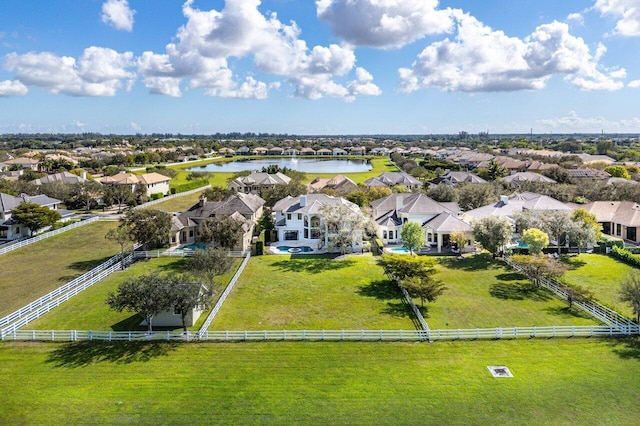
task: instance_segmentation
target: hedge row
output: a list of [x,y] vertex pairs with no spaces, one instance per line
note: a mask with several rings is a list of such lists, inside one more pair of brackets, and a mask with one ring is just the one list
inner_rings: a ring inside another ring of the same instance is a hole
[[614,246],[611,251],[611,255],[621,261],[633,267],[640,268],[640,257],[639,257],[628,250],[617,246]]
[[171,192],[172,194],[185,192],[205,186],[209,184],[209,181],[205,179],[197,180],[188,182],[183,184],[177,185],[171,188]]

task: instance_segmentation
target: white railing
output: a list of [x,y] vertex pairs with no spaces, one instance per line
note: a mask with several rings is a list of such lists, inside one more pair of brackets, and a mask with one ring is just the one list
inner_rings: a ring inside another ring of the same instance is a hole
[[213,320],[219,311],[228,296],[233,289],[237,281],[241,275],[244,269],[248,263],[251,256],[250,250],[249,251],[240,266],[227,286],[214,307],[203,324],[198,332],[198,337],[202,333],[207,331]]
[[[138,251],[134,252],[134,256],[136,259],[145,258],[143,259],[166,257],[188,257],[193,256],[194,250],[190,249],[179,249],[181,250],[163,251],[158,250],[152,251]],[[229,257],[245,257],[248,252],[236,251],[229,251],[228,254]]]
[[203,191],[211,187],[211,185],[207,185],[195,189],[179,193],[173,194],[154,200],[138,205],[133,208],[136,209],[144,208],[175,198],[187,195],[198,192]]
[[429,331],[430,329],[423,316],[413,301],[413,300],[404,287],[400,286],[400,288],[405,298],[410,305],[415,316],[422,329],[422,330]]
[[[574,301],[573,304],[594,317],[609,325],[618,327],[637,326],[634,322],[615,311],[595,301]],[[569,294],[563,289],[563,285],[555,280],[544,278],[539,280],[541,284],[553,292],[562,299],[569,299]],[[523,268],[512,262],[506,256],[504,259],[507,264],[524,275],[527,275]]]
[[0,248],[0,255],[8,252],[34,243],[45,239],[82,226],[98,221],[100,219],[96,216],[83,220],[63,227],[56,230],[46,232],[42,234],[26,239],[14,244]]
[[429,331],[419,330],[276,330],[212,331],[189,332],[175,331],[158,332],[126,331],[121,332],[111,331],[47,330],[12,330],[0,335],[2,341],[71,341],[88,340],[111,341],[192,341],[225,342],[248,341],[416,341],[500,339],[517,339],[579,337],[616,337],[640,334],[639,327],[583,326],[552,326],[548,327],[527,327],[433,330]]
[[[87,280],[91,280],[102,272],[109,269],[114,266],[120,269],[121,255],[117,254],[98,266],[67,283],[61,286],[23,307],[0,319],[0,328],[4,327],[22,318],[32,312],[37,310],[43,306],[64,294],[72,290],[76,287],[84,284]],[[125,262],[131,261],[131,255],[125,257]]]

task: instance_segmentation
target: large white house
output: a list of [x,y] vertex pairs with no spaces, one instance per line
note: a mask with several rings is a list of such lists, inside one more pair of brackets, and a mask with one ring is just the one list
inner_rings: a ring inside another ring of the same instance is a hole
[[401,240],[401,234],[404,223],[413,222],[419,223],[422,228],[428,246],[435,246],[438,252],[450,245],[450,235],[455,232],[462,232],[469,236],[469,241],[473,240],[471,226],[458,217],[459,208],[456,203],[439,203],[421,193],[394,193],[370,203],[373,218],[377,225],[377,236],[385,244],[399,244]]
[[[355,213],[362,216],[364,222],[365,217],[357,205],[340,197],[335,197],[323,194],[308,194],[295,197],[287,197],[277,202],[272,209],[275,217],[277,235],[280,243],[299,247],[308,246],[314,249],[325,249],[329,243],[331,235],[324,220],[323,209],[327,206],[343,206]],[[359,251],[362,247],[362,234],[355,237],[351,247],[352,251]]]
[[16,197],[5,193],[0,193],[0,241],[5,240],[12,240],[31,235],[30,230],[26,227],[15,221],[12,217],[12,211],[20,204],[24,202],[33,203],[37,204],[41,206],[45,206],[53,210],[60,211],[61,216],[68,217],[74,213],[57,209],[57,205],[62,201],[43,195],[30,196],[23,194]]
[[128,185],[133,193],[137,185],[144,184],[146,187],[147,196],[154,194],[160,193],[164,195],[168,194],[170,189],[169,184],[170,178],[161,174],[155,172],[139,175],[125,172],[121,172],[112,176],[107,176],[100,179],[100,183],[107,185]]

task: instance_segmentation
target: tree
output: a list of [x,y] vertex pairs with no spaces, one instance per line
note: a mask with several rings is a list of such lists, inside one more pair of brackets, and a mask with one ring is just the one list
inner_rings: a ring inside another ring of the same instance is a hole
[[540,254],[544,248],[548,246],[549,242],[549,238],[547,234],[543,231],[539,229],[535,228],[529,228],[524,231],[520,240],[523,243],[527,244],[530,254]]
[[509,175],[509,170],[505,167],[499,164],[493,160],[491,160],[487,168],[479,170],[478,173],[479,176],[488,181],[494,181],[501,178]]
[[110,292],[107,297],[106,301],[110,308],[119,312],[126,310],[134,312],[144,318],[147,323],[148,331],[152,332],[152,321],[155,316],[171,307],[171,302],[167,288],[166,279],[162,278],[156,272],[152,274],[131,278],[118,286],[116,293]]
[[469,239],[469,238],[465,232],[461,231],[457,231],[450,234],[450,241],[455,244],[456,244],[460,251],[461,256],[463,252],[463,250]]
[[492,216],[481,219],[474,223],[473,230],[475,238],[482,246],[492,254],[494,258],[498,256],[504,245],[507,244],[511,237],[513,231],[510,222],[505,218]]
[[563,288],[567,295],[567,300],[570,310],[572,307],[574,302],[587,302],[593,299],[593,293],[589,290],[583,287],[576,285],[568,286],[568,285]]
[[70,200],[73,205],[80,206],[88,211],[93,206],[97,204],[98,200],[104,193],[104,187],[99,183],[95,181],[91,181],[87,181],[73,184],[71,188]]
[[628,180],[631,179],[631,176],[625,167],[621,165],[612,165],[605,168],[604,171],[608,173],[613,177],[623,178]]
[[133,198],[133,194],[130,187],[127,185],[112,184],[114,185],[109,185],[104,188],[104,198],[105,204],[110,205],[114,204],[118,206],[118,213],[120,213],[123,205],[125,205],[130,202]]
[[458,202],[460,207],[464,210],[470,210],[487,205],[498,200],[497,196],[492,185],[488,184],[465,184],[458,189]]
[[211,286],[204,286],[200,283],[196,282],[187,282],[184,276],[171,276],[168,280],[168,285],[167,289],[170,305],[175,311],[179,311],[184,332],[187,332],[186,317],[189,312],[196,308],[206,309],[210,305],[213,294],[213,290]]
[[171,228],[171,216],[167,213],[159,210],[147,209],[135,209],[127,212],[123,220],[122,225],[128,230],[132,240],[139,242],[147,249],[151,249],[164,246],[169,241]]
[[419,223],[410,221],[404,223],[401,232],[401,239],[405,247],[409,249],[410,253],[413,254],[415,250],[420,248],[425,245],[425,237],[422,229]]
[[570,213],[566,211],[546,211],[538,216],[541,221],[540,229],[547,233],[551,241],[556,241],[558,253],[561,253],[561,247],[562,241],[561,240],[565,235],[565,242],[566,240],[566,236],[573,224]]
[[565,273],[567,268],[565,264],[554,258],[547,257],[542,255],[514,255],[510,257],[511,262],[521,267],[523,271],[532,281],[535,287],[539,287],[541,279],[546,278],[557,278],[561,276]]
[[372,222],[363,215],[357,206],[345,204],[325,204],[320,209],[324,222],[326,228],[328,249],[332,251],[338,248],[342,254],[346,254],[348,250],[352,250],[353,246],[361,243],[365,234],[370,233],[374,233]]
[[427,276],[435,271],[435,265],[436,261],[431,257],[417,256],[408,256],[400,254],[384,254],[377,262],[383,269],[389,279],[399,284],[409,277],[418,276]]
[[105,236],[106,239],[113,241],[119,244],[121,249],[121,269],[125,270],[125,263],[124,256],[125,248],[128,243],[132,242],[132,238],[130,232],[131,231],[121,224],[121,225],[116,228],[110,229]]
[[203,194],[208,201],[221,201],[232,195],[234,195],[234,191],[229,189],[217,186],[213,186],[210,188],[205,190]]
[[295,197],[308,193],[307,192],[306,186],[299,181],[293,179],[287,184],[278,184],[271,188],[264,188],[260,190],[260,197],[265,200],[265,206],[272,207],[278,201],[288,196]]
[[619,290],[619,300],[628,303],[636,316],[636,323],[640,323],[640,272],[634,271],[626,277]]
[[194,251],[192,255],[187,261],[187,268],[195,276],[202,279],[213,292],[215,277],[228,272],[233,264],[233,260],[228,254],[226,250],[215,248],[207,248],[205,249],[198,249]]
[[454,202],[458,200],[458,192],[454,186],[445,184],[441,184],[430,187],[427,191],[426,195],[436,201],[441,202]]
[[199,242],[209,243],[231,250],[241,242],[244,233],[243,222],[237,220],[230,216],[215,216],[217,217],[208,218],[201,221],[197,229],[196,238]]
[[402,282],[402,286],[406,289],[407,293],[412,297],[418,297],[421,301],[421,307],[424,307],[425,299],[429,302],[434,302],[438,296],[442,294],[447,288],[442,282],[435,280],[430,275],[423,275],[419,276],[410,276]]
[[23,202],[13,209],[11,213],[13,219],[18,223],[29,228],[31,237],[40,229],[52,225],[61,218],[60,214],[56,211],[45,206],[41,206],[35,203]]
[[147,185],[143,183],[139,183],[135,185],[130,202],[134,205],[139,205],[147,202],[149,198],[147,194]]

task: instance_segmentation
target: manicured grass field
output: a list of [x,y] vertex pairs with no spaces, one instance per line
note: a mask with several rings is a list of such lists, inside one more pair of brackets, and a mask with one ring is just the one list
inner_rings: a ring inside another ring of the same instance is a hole
[[370,256],[351,256],[340,260],[327,257],[308,256],[271,255],[252,258],[233,291],[209,329],[216,330],[323,329],[329,330],[352,329],[414,329],[409,309],[403,302],[399,290],[388,284],[374,258]]
[[198,192],[190,194],[170,199],[163,201],[147,208],[157,210],[162,210],[168,212],[178,212],[186,210],[198,202],[202,192]]
[[[0,410],[0,423],[34,425],[51,424],[298,424],[369,425],[373,424],[522,425],[633,425],[638,423],[637,399],[640,392],[640,344],[637,340],[552,339],[538,340],[419,343],[312,343],[290,342],[221,344],[142,344],[83,342],[68,344],[38,343],[22,344],[0,343],[0,391],[3,395]],[[486,367],[496,365],[510,368],[514,378],[492,378]]]
[[635,270],[630,266],[623,263],[610,256],[598,254],[581,254],[577,256],[572,256],[567,259],[570,268],[564,276],[563,279],[566,283],[579,285],[592,291],[597,300],[606,305],[631,318],[635,318],[630,306],[620,301],[618,293],[621,284],[625,279],[626,275]]
[[[128,311],[118,312],[111,310],[105,302],[109,292],[115,292],[119,284],[131,277],[139,276],[157,270],[160,274],[172,272],[181,273],[185,268],[185,258],[161,258],[138,262],[126,270],[115,273],[66,302],[41,318],[27,325],[25,329],[56,330],[113,330],[117,331],[140,330],[146,330],[146,326],[139,326],[143,318]],[[216,296],[219,296],[230,280],[242,260],[238,258],[231,272],[216,278],[217,284]],[[205,311],[190,330],[198,330],[206,318],[207,313]]]
[[435,278],[440,280],[447,286],[447,290],[433,303],[426,305],[426,320],[431,329],[480,328],[522,326],[581,325],[595,325],[597,322],[576,309],[569,310],[567,303],[558,299],[549,291],[543,288],[533,289],[529,281],[500,262],[492,260],[490,255],[480,254],[462,259],[450,258],[441,258]]
[[4,316],[53,290],[98,265],[120,251],[119,245],[103,238],[108,230],[117,226],[116,222],[97,222],[74,229],[0,256],[1,267],[0,272],[0,316]]

